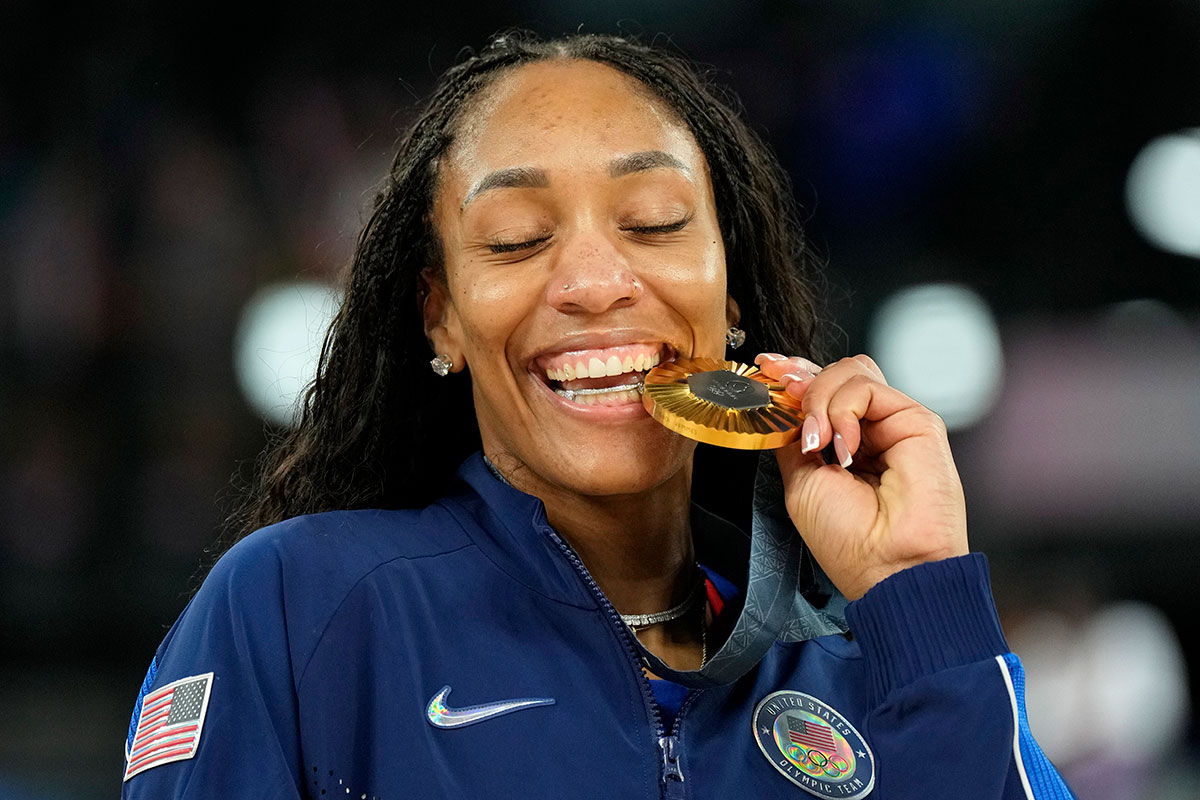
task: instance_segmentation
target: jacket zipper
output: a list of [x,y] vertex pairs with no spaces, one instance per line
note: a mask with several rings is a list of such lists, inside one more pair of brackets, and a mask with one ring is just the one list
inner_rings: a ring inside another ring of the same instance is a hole
[[662,783],[664,800],[683,800],[686,796],[683,773],[679,761],[681,750],[679,739],[680,724],[684,715],[693,703],[698,693],[694,691],[688,694],[677,712],[674,723],[669,734],[659,737],[658,741],[663,758]]
[[620,639],[633,664],[645,705],[650,711],[662,760],[660,772],[660,786],[662,797],[668,800],[681,800],[685,797],[684,776],[679,760],[681,753],[679,748],[678,733],[683,714],[693,701],[695,694],[690,692],[681,706],[670,732],[666,731],[648,679],[643,670],[643,664],[631,639],[632,635],[614,607],[601,590],[571,545],[548,524],[542,521],[542,525],[550,537],[559,547],[600,604],[610,623],[618,633]]

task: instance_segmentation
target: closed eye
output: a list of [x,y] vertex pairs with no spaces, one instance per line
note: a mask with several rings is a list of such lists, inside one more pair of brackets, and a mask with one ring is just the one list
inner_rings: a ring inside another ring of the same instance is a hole
[[[659,225],[637,226],[627,226],[621,229],[626,232],[641,235],[663,235],[678,232],[688,225],[691,220],[690,216],[673,222]],[[524,241],[509,243],[493,243],[488,245],[488,249],[495,254],[506,254],[519,252],[532,249],[550,240],[550,235]]]
[[656,235],[673,233],[682,230],[691,220],[690,216],[681,219],[675,222],[660,225],[646,226],[630,226],[622,229],[627,232],[645,235]]
[[497,243],[488,245],[489,250],[493,253],[498,254],[512,253],[533,248],[549,240],[550,236],[540,237],[540,238],[513,243]]

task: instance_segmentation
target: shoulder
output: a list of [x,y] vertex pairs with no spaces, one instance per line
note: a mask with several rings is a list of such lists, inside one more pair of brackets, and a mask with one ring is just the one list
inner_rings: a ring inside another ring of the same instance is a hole
[[312,612],[321,615],[321,606],[334,605],[359,581],[384,565],[400,560],[426,559],[470,547],[472,542],[459,521],[441,503],[419,510],[386,510],[374,509],[326,512],[292,518],[261,529],[241,540],[220,558],[205,581],[197,598],[210,594],[273,594],[294,613],[300,605]]
[[216,564],[209,579],[275,570],[285,577],[317,570],[329,577],[338,572],[348,578],[364,574],[391,560],[425,558],[454,551],[470,544],[470,540],[461,524],[442,502],[420,510],[391,510],[371,509],[327,512],[295,517],[258,530],[237,543]]
[[[213,663],[226,664],[226,673],[245,663],[272,664],[271,670],[288,672],[278,660],[284,658],[292,665],[305,664],[327,626],[349,595],[372,574],[397,561],[427,559],[472,547],[470,538],[444,506],[436,505],[420,510],[364,510],[331,512],[297,517],[260,529],[238,542],[219,559],[159,647],[155,662],[166,669],[164,676],[210,671]],[[407,574],[421,574],[422,570],[409,569]]]
[[329,512],[297,517],[263,528],[242,539],[218,560],[183,616],[207,625],[217,623],[243,630],[247,628],[285,633],[295,657],[302,657],[315,643],[313,639],[353,589],[378,570],[398,561],[428,559],[473,546],[462,525],[440,503],[421,510],[362,510]]

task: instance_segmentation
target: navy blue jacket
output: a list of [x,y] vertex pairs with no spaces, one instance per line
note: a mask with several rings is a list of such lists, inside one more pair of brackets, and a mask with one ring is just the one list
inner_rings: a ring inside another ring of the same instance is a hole
[[[732,681],[698,681],[671,727],[665,730],[642,668],[644,655],[568,545],[548,525],[541,502],[499,482],[478,455],[463,465],[461,491],[423,510],[331,512],[291,519],[248,536],[223,556],[164,640],[152,663],[130,726],[123,798],[607,798],[795,798],[799,797],[944,798],[1066,798],[1072,796],[1033,740],[1024,721],[1022,668],[1006,646],[992,604],[985,560],[979,554],[920,566],[890,577],[844,610],[852,634],[773,643]],[[753,595],[761,566],[747,570],[750,548],[745,536],[706,517],[695,522],[699,560]],[[726,610],[739,621],[732,637],[743,643],[756,626],[754,604],[741,601]],[[817,613],[839,607],[808,585]],[[523,698],[530,703],[508,710],[490,704]],[[163,737],[178,739],[177,751],[163,751]],[[481,720],[461,727],[476,705]]]

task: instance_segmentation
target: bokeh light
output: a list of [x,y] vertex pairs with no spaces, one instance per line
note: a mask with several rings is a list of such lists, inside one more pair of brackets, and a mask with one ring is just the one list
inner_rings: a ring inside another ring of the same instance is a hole
[[1030,728],[1050,759],[1070,774],[1073,787],[1080,797],[1160,797],[1139,791],[1151,777],[1171,762],[1185,740],[1191,705],[1187,667],[1179,638],[1169,619],[1155,606],[1139,601],[1121,601],[1078,614],[1042,608],[1011,629],[1008,642],[1020,656],[1027,672],[1027,703]]
[[307,282],[273,284],[261,290],[246,305],[237,332],[235,343],[235,369],[240,387],[250,405],[267,420],[279,425],[287,425],[292,422],[298,398],[315,376],[322,343],[330,322],[341,301],[337,291],[323,284]]
[[880,307],[871,325],[868,351],[878,363],[891,384],[940,414],[950,430],[967,428],[982,419],[993,406],[1003,373],[1003,358],[999,333],[989,308],[979,296],[966,287],[952,284],[925,284],[907,288],[895,294]]
[[1125,188],[1127,209],[1133,224],[1146,239],[1161,249],[1183,255],[1200,258],[1200,128],[1156,138],[1143,148],[1130,167]]

